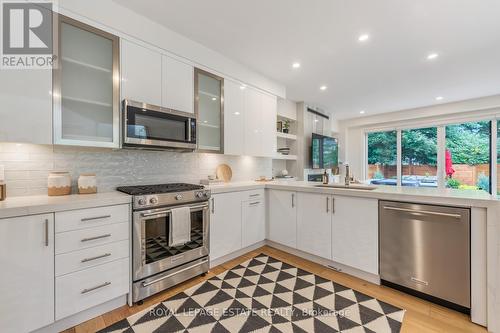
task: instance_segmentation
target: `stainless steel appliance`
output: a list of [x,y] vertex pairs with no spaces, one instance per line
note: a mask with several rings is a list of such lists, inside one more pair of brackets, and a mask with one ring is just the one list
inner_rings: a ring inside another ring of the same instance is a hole
[[124,147],[137,148],[186,150],[191,151],[196,149],[197,141],[197,131],[196,118],[194,114],[174,110],[148,104],[128,100],[124,100],[122,109],[123,115],[122,114],[123,131],[122,136],[123,140],[122,144]]
[[380,274],[383,284],[393,287],[465,313],[470,313],[470,209],[462,208],[384,201],[379,201],[380,253]]
[[[116,189],[133,196],[132,259],[133,282],[132,295],[134,303],[193,277],[207,272],[209,268],[209,205],[210,191],[199,185],[177,183],[171,184],[120,187]],[[171,216],[172,209],[179,207],[189,207],[191,223],[190,230],[191,241],[179,246],[169,246],[169,236],[172,231]]]

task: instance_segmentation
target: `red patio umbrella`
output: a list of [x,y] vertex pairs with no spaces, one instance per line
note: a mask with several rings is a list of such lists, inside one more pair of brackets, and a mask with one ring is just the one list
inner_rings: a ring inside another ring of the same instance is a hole
[[451,152],[447,149],[446,148],[445,155],[445,162],[446,174],[450,179],[455,172],[455,171],[452,164],[452,157]]

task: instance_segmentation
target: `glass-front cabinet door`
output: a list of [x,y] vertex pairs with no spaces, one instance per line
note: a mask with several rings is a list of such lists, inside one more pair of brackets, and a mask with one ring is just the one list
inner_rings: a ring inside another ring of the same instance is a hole
[[53,73],[54,81],[53,91],[54,119],[54,144],[106,147],[119,148],[119,39],[115,36],[62,15],[56,15],[56,25],[55,48],[57,63]]
[[198,123],[198,151],[223,153],[224,149],[223,144],[223,104],[223,78],[217,76],[199,69],[195,69],[195,111]]

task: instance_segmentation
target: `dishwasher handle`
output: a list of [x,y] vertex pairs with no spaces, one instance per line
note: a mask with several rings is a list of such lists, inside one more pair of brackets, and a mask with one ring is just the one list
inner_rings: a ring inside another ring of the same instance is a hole
[[405,212],[413,214],[421,214],[439,216],[456,218],[457,219],[461,219],[462,215],[459,214],[447,213],[438,212],[425,210],[419,210],[389,206],[383,206],[384,209],[389,210],[404,212]]

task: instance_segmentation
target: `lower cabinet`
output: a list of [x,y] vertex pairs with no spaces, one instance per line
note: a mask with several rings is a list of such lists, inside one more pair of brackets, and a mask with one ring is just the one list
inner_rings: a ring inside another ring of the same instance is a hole
[[241,198],[238,192],[232,192],[211,195],[210,204],[210,259],[213,260],[236,251],[242,248],[242,241],[241,234],[242,230],[241,217]]
[[0,219],[0,261],[2,268],[0,275],[0,292],[2,299],[0,303],[0,332],[29,332],[50,324],[54,322],[54,219],[53,214],[44,214],[4,219]]
[[265,228],[265,203],[264,198],[258,198],[258,199],[247,201],[242,201],[242,248],[246,247],[264,240],[266,231]]
[[341,196],[334,196],[334,208],[332,228],[332,257],[333,261],[367,272],[378,275],[378,199]]
[[297,241],[297,193],[293,191],[269,190],[267,192],[268,222],[267,238],[270,240],[296,249]]
[[297,249],[328,259],[332,260],[332,196],[330,195],[299,192],[297,195]]

